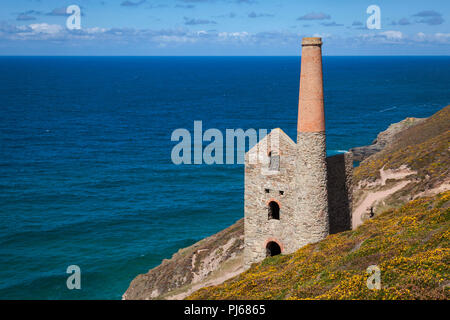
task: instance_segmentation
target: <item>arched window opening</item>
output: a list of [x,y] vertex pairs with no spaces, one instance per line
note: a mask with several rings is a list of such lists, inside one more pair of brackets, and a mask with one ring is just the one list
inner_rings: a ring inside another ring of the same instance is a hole
[[273,256],[278,255],[281,253],[281,249],[279,245],[276,242],[272,241],[271,241],[267,244],[266,249],[266,256],[269,257]]
[[274,219],[279,220],[280,218],[280,208],[277,202],[273,201],[271,201],[268,206],[268,219]]

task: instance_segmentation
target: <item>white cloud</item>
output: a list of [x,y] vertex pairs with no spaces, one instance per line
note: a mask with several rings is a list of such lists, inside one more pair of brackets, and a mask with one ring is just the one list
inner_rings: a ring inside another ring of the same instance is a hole
[[193,43],[197,41],[197,39],[190,37],[186,36],[166,35],[162,35],[154,38],[154,39],[156,42],[167,43]]
[[450,33],[437,33],[434,35],[437,40],[444,43],[450,43]]
[[63,27],[59,25],[52,25],[45,23],[41,23],[39,24],[30,24],[29,26],[31,29],[33,33],[38,33],[53,34],[57,34],[63,31]]
[[221,32],[218,34],[219,38],[226,39],[243,39],[249,37],[249,33],[245,31],[241,32]]
[[105,28],[93,27],[94,28],[89,28],[83,29],[85,32],[89,34],[104,33],[109,30]]
[[402,32],[398,31],[390,30],[386,31],[380,32],[372,32],[359,35],[354,38],[357,39],[362,40],[366,42],[381,43],[399,43],[404,40],[405,40],[405,38]]
[[426,34],[422,32],[420,32],[413,36],[411,40],[414,41],[423,43],[438,44],[450,44],[450,33],[444,33]]
[[329,33],[316,33],[311,36],[315,37],[319,37],[323,39],[331,38],[333,36]]
[[391,31],[393,30],[389,31],[381,32],[380,35],[384,36],[389,40],[399,40],[403,38],[403,36],[402,32],[398,31]]
[[[0,22],[0,38],[14,41],[25,40],[43,41],[47,40],[72,42],[103,41],[113,43],[150,43],[157,46],[173,46],[193,43],[208,44],[235,44],[251,46],[272,47],[277,48],[283,46],[291,48],[298,48],[303,36],[311,36],[287,30],[279,30],[255,32],[240,31],[228,32],[221,32],[205,29],[198,31],[189,30],[186,26],[176,29],[158,29],[110,28],[93,27],[70,31],[63,25],[44,23],[34,23],[26,25],[14,25]],[[419,43],[423,46],[444,45],[450,44],[450,33],[441,33],[427,34],[423,32],[408,34],[393,30],[375,31],[346,37],[342,35],[326,33],[317,33],[313,35],[327,40],[327,45],[341,46],[345,43],[352,46],[381,45],[398,45],[413,46]]]

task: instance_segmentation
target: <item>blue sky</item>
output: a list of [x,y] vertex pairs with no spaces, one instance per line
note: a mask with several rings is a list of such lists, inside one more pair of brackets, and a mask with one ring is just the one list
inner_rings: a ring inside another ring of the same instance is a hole
[[[299,55],[301,37],[307,36],[322,36],[324,43],[324,55],[450,55],[450,1],[446,0],[317,0],[313,1],[295,0],[75,0],[1,0],[0,5],[0,55]],[[81,30],[70,30],[66,28],[67,15],[64,9],[70,5],[78,5],[81,9]],[[366,21],[370,15],[365,12],[369,5],[378,5],[381,11],[381,29],[367,29]]]

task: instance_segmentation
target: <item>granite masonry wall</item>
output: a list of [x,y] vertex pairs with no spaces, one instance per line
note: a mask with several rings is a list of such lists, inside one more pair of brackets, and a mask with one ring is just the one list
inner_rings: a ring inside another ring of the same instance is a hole
[[[269,163],[263,163],[259,162],[254,164],[249,163],[249,151],[246,155],[245,176],[245,197],[244,202],[245,212],[244,229],[245,237],[244,260],[245,266],[247,267],[254,262],[260,261],[266,257],[266,247],[268,241],[274,241],[280,246],[282,253],[291,252],[296,249],[292,239],[296,239],[295,216],[296,191],[293,182],[295,175],[296,145],[286,134],[279,129],[275,129],[266,137],[269,141],[276,131],[279,135],[279,171],[269,171]],[[270,201],[274,201],[280,206],[280,214],[279,219],[268,219],[268,205]],[[265,146],[264,138],[256,147]],[[267,154],[270,152],[269,148],[262,152]],[[270,141],[266,144],[270,145]]]
[[325,140],[325,132],[299,132],[297,140],[297,150],[296,173],[295,177],[297,198],[295,219],[297,230],[303,234],[297,242],[297,249],[305,244],[319,241],[325,238],[329,233],[328,201],[327,192],[326,144]]
[[328,195],[328,205],[330,232],[332,234],[352,229],[352,218],[353,170],[353,157],[352,153],[348,152],[347,153],[335,155],[327,158],[327,171],[328,177],[327,181]]
[[[292,253],[304,245],[322,240],[329,234],[351,229],[351,210],[352,160],[351,153],[325,158],[325,134],[321,132],[299,133],[297,145],[281,129],[275,129],[265,138],[270,140],[274,132],[278,133],[279,139],[279,171],[270,172],[268,161],[249,164],[248,152],[246,156],[245,175],[245,214],[244,229],[245,235],[244,262],[246,269],[253,263],[263,260],[266,256],[266,247],[269,241],[276,242],[280,247],[283,254]],[[270,201],[274,201],[280,206],[280,215],[279,220],[268,218],[268,209]],[[263,140],[256,147],[264,146],[271,143]],[[266,154],[270,151],[268,147]]]

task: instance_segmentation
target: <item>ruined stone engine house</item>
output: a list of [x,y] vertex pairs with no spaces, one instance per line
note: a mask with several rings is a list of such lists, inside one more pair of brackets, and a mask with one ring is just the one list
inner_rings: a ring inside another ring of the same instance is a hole
[[[326,146],[323,89],[321,38],[304,38],[302,42],[301,69],[298,111],[297,144],[280,129],[275,129],[256,145],[246,154],[245,165],[245,238],[244,263],[247,268],[253,263],[260,261],[268,256],[293,252],[306,244],[320,241],[330,234],[351,229],[352,223],[352,185],[353,163],[351,152],[329,157],[326,156]],[[267,149],[267,161],[254,163],[249,160],[250,154],[257,149]],[[277,148],[272,148],[274,138],[277,142]]]

